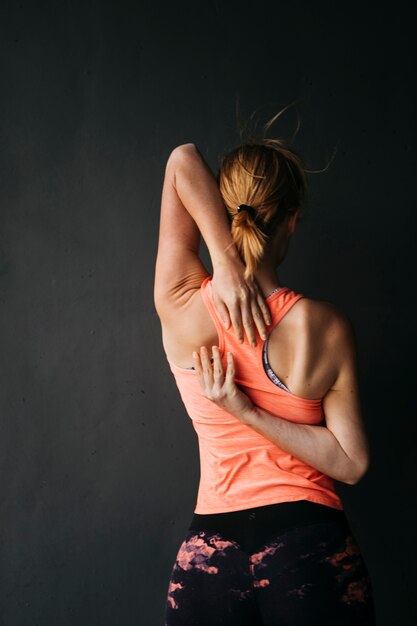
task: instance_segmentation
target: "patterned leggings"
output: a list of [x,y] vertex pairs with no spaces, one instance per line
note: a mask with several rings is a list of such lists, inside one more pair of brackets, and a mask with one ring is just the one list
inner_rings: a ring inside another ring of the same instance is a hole
[[179,548],[169,582],[164,626],[375,626],[375,614],[372,583],[363,557],[343,511],[306,501],[288,502],[227,513],[194,516],[184,539]]

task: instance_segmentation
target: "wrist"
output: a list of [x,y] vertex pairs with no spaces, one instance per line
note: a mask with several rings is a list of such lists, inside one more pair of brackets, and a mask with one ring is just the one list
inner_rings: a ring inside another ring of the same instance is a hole
[[244,265],[240,256],[237,249],[236,245],[233,241],[225,247],[221,247],[210,251],[210,257],[212,262],[213,268],[227,266],[231,264],[234,265],[238,265],[244,267]]
[[256,405],[252,404],[253,405],[249,407],[243,411],[239,418],[242,424],[249,426],[253,426],[258,421],[259,417],[259,416]]

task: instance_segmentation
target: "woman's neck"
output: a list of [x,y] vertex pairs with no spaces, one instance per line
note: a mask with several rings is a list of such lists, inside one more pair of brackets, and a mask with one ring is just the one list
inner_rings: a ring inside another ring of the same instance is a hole
[[278,287],[281,287],[282,285],[277,272],[275,268],[269,268],[269,270],[263,269],[256,272],[255,271],[254,278],[265,298],[273,291]]

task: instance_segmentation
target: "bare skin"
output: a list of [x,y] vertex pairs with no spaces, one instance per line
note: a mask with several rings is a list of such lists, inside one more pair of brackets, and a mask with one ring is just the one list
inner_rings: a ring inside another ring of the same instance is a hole
[[[326,426],[297,424],[259,410],[246,400],[237,409],[232,400],[236,400],[236,389],[230,384],[220,387],[217,380],[217,391],[213,394],[214,376],[211,389],[204,378],[200,377],[203,393],[208,392],[212,400],[285,450],[338,480],[354,485],[366,473],[371,458],[360,406],[354,331],[346,315],[330,303],[308,298],[301,298],[270,333],[268,356],[271,368],[293,394],[306,399],[322,399]],[[208,374],[208,350],[217,364],[215,348],[220,344],[216,327],[202,299],[199,286],[208,273],[200,261],[182,258],[181,262],[173,272],[171,280],[168,271],[160,271],[158,280],[165,281],[159,292],[155,284],[155,303],[161,323],[164,349],[170,360],[181,368],[196,367],[196,376],[204,363]],[[295,231],[297,214],[294,214],[282,223],[274,238],[270,240],[263,261],[254,276],[264,297],[277,287],[281,286],[276,269],[287,253],[290,239]],[[235,263],[235,258],[221,255],[213,260],[214,274],[225,275]],[[188,155],[175,170],[176,177],[193,165]],[[188,276],[179,277],[188,262]],[[194,251],[199,249],[194,238]],[[197,362],[192,352],[197,352]],[[264,342],[257,334],[257,341]]]
[[207,164],[193,144],[185,144],[173,150],[167,162],[161,202],[161,218],[155,280],[155,303],[158,310],[159,300],[171,296],[179,303],[186,302],[194,290],[198,288],[208,272],[199,258],[200,230],[208,247],[213,267],[213,293],[216,306],[227,328],[232,324],[235,332],[240,341],[244,340],[243,330],[252,346],[256,346],[256,331],[263,337],[270,322],[269,312],[259,287],[252,277],[247,279],[243,276],[245,268],[232,239],[222,198],[214,176]]

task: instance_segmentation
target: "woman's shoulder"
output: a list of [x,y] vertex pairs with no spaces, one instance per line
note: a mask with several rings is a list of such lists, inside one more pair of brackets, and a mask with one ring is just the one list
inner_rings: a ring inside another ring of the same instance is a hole
[[308,398],[320,398],[325,395],[340,368],[340,362],[344,355],[350,353],[351,335],[349,328],[350,324],[347,315],[337,306],[330,302],[305,296],[297,300],[271,332],[268,351],[269,362],[273,372],[297,395]]
[[347,314],[338,306],[332,302],[315,298],[305,295],[299,301],[300,303],[299,310],[306,315],[308,314],[318,318],[326,318],[328,321],[333,320],[339,320],[348,319]]
[[328,337],[329,341],[335,342],[352,336],[353,330],[353,326],[351,320],[345,311],[335,304],[331,302],[310,297],[305,296],[296,303],[298,305],[294,307],[294,315],[291,321],[300,328],[304,328],[308,329],[313,333],[321,333],[319,335]]

